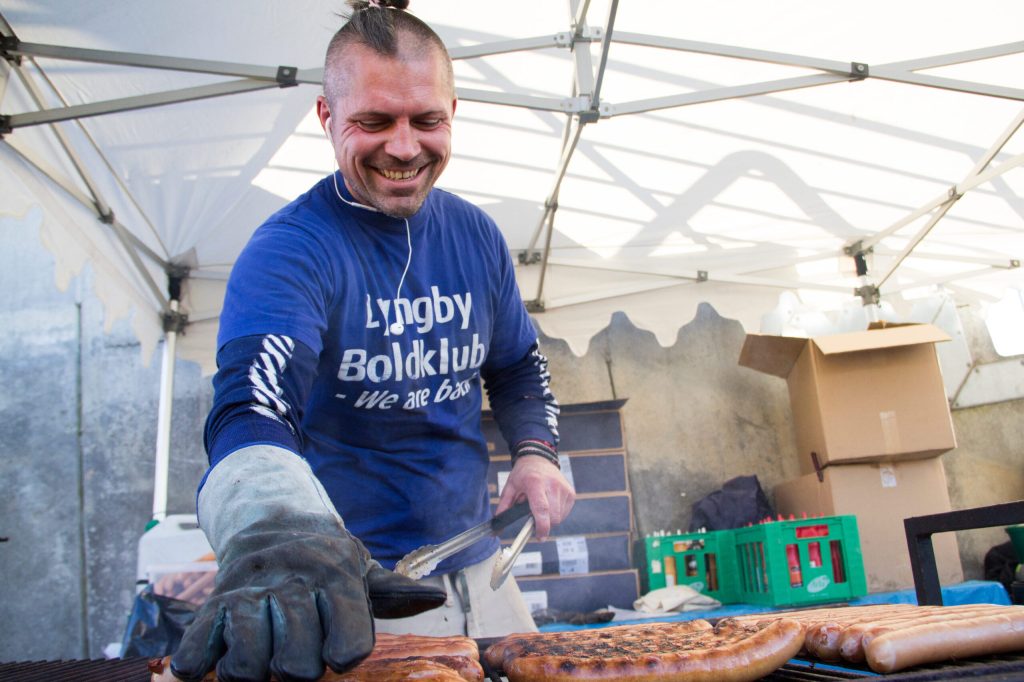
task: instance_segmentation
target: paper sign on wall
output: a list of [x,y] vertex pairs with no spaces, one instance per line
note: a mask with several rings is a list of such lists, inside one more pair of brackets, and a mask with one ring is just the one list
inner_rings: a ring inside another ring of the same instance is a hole
[[881,487],[886,488],[893,488],[898,486],[896,472],[892,466],[880,466]]
[[542,573],[542,553],[538,551],[533,552],[523,552],[517,558],[511,570],[511,575],[516,576],[539,575]]
[[583,574],[589,572],[589,556],[585,537],[579,536],[571,536],[557,539],[556,544],[559,562],[559,573],[563,575],[574,574]]
[[524,591],[521,593],[527,608],[531,614],[548,609],[548,596],[546,591],[540,590],[536,591]]

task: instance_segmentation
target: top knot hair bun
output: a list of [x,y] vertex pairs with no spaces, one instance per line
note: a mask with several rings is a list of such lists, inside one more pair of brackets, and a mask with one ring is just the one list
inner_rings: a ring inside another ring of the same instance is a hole
[[348,0],[348,5],[355,11],[360,11],[372,8],[379,8],[383,9],[388,8],[400,10],[406,10],[409,4],[409,0]]

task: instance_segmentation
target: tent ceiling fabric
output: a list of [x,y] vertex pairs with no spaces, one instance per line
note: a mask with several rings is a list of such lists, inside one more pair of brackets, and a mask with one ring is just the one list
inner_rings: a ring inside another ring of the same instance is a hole
[[[465,0],[418,0],[410,9],[437,29],[454,56],[459,96],[452,161],[439,184],[483,206],[499,221],[514,256],[522,292],[544,333],[565,339],[578,354],[620,309],[668,346],[704,300],[756,332],[764,316],[795,302],[837,312],[860,307],[854,288],[877,284],[884,308],[898,315],[903,303],[941,286],[968,305],[999,301],[1006,289],[1022,289],[1019,260],[1024,252],[1024,79],[1024,4],[1013,0],[961,3],[930,1],[840,3],[811,1],[694,3],[679,0],[487,3]],[[63,283],[89,260],[110,320],[127,314],[148,348],[161,336],[168,270],[187,272],[182,309],[189,321],[178,352],[212,370],[216,323],[225,277],[243,243],[264,218],[333,168],[333,157],[312,112],[324,47],[340,21],[341,3],[310,0],[256,4],[246,0],[164,3],[0,0],[7,63],[0,67],[0,114],[13,124],[0,145],[1,210],[38,221]],[[32,126],[31,113],[190,89],[220,89],[225,82],[253,91]],[[58,58],[50,46],[98,50],[137,59],[142,55],[235,64],[222,75]],[[282,66],[296,67],[298,86],[283,88],[264,78]],[[858,279],[850,249],[864,248],[868,276]],[[573,13],[587,15],[574,35]]]

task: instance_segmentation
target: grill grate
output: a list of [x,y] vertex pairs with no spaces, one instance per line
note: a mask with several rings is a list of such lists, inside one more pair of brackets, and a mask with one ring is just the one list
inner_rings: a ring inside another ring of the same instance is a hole
[[[881,682],[934,682],[965,679],[974,682],[1013,682],[1024,680],[1024,656],[1005,656],[971,660],[940,665],[924,666],[906,672],[881,675],[862,669],[846,668],[795,659],[765,678],[763,682],[834,682],[844,680],[877,680]],[[75,680],[79,682],[149,682],[148,658],[93,660],[43,661],[0,663],[0,682],[50,682],[54,680]],[[497,671],[491,670],[485,665],[486,679],[495,682],[506,680]]]
[[874,679],[886,682],[934,682],[948,680],[968,679],[974,682],[1004,682],[1024,680],[1024,656],[1005,656],[1001,657],[989,657],[917,667],[909,671],[881,675],[865,669],[848,668],[806,661],[791,661],[781,668],[763,679],[767,682],[820,682],[856,679]]
[[148,658],[128,658],[126,659],[108,659],[53,661],[36,661],[0,663],[0,682],[51,682],[55,680],[74,680],[78,682],[149,682]]

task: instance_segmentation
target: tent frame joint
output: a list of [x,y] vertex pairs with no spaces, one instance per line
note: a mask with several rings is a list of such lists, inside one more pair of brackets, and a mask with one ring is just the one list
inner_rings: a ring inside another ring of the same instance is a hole
[[4,136],[13,132],[13,128],[11,124],[11,116],[9,115],[0,114],[0,139],[3,139]]
[[868,284],[854,289],[854,294],[861,298],[864,306],[875,305],[879,305],[881,300],[881,296],[879,288],[873,284]]
[[[866,256],[872,254],[874,250],[873,246],[865,247],[864,240],[859,240],[844,247],[843,251],[845,255],[852,257],[855,263],[856,273],[858,277],[862,277],[866,276],[868,270]],[[858,289],[856,295],[860,295],[867,305],[867,299],[865,299]]]
[[874,253],[874,245],[868,245],[866,247],[864,240],[858,240],[843,247],[843,253],[848,256],[853,257],[855,260]]
[[851,62],[850,69],[850,75],[859,81],[867,78],[870,76],[870,68],[867,63],[857,62]]
[[543,302],[538,299],[534,299],[529,301],[525,301],[525,306],[528,313],[541,313],[545,312],[545,306]]
[[542,255],[540,251],[534,250],[520,250],[517,255],[519,264],[524,265],[533,265],[541,262]]
[[183,334],[188,324],[188,314],[177,311],[165,311],[162,315],[162,323],[164,333],[171,332]]
[[281,88],[297,86],[298,84],[297,78],[298,74],[298,68],[293,66],[278,66],[275,79]]
[[709,280],[709,275],[708,271],[704,270],[698,270],[697,273],[696,282],[705,282]]
[[574,47],[575,43],[584,43],[597,42],[602,40],[604,36],[604,31],[602,27],[585,26],[583,27],[574,27],[575,30],[559,32],[553,36],[556,47],[565,48],[570,48]]
[[0,35],[0,55],[13,66],[21,66],[22,62],[22,55],[13,54],[18,48],[20,44],[20,40],[14,35]]
[[864,240],[858,240],[843,247],[843,253],[848,256],[855,256],[858,254],[867,254],[873,252],[873,247],[864,248]]

